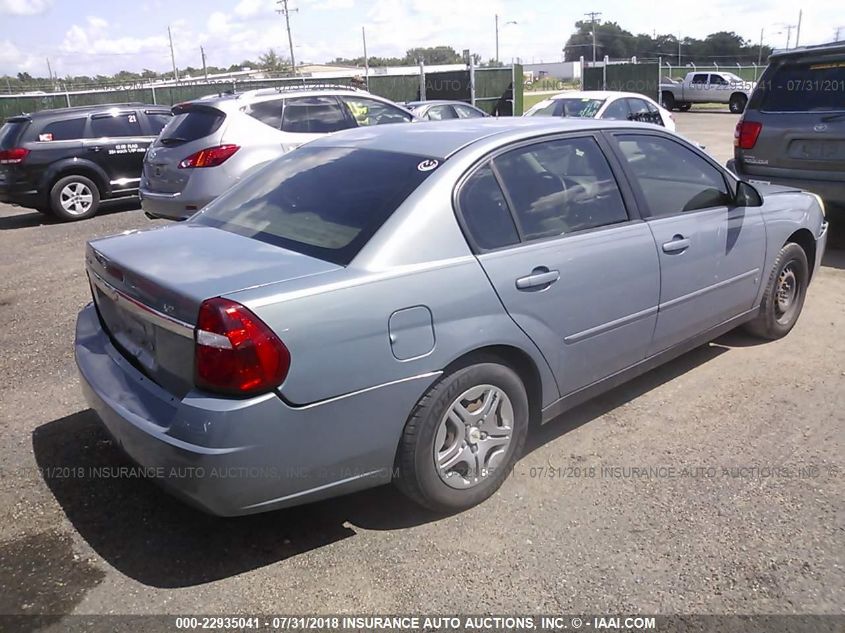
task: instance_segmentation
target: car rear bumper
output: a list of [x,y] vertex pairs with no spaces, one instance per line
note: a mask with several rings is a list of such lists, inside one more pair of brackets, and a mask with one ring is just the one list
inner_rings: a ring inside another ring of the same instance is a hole
[[27,188],[12,186],[0,186],[0,202],[30,208],[35,208],[46,202],[44,198],[38,190]]
[[117,351],[102,328],[93,303],[79,313],[76,332],[75,355],[86,400],[117,443],[160,487],[212,514],[228,516],[254,513],[305,503],[389,482],[399,439],[409,411],[436,375],[426,374],[314,404],[299,407],[288,404],[276,392],[238,401],[193,391],[180,400],[146,378]]
[[845,205],[845,185],[844,181],[818,180],[798,177],[784,176],[757,175],[746,173],[734,158],[727,162],[726,167],[740,178],[751,183],[773,184],[793,187],[815,193],[822,197],[828,203],[839,205]]
[[170,193],[153,192],[143,186],[138,190],[142,208],[147,214],[161,218],[175,220],[184,220],[191,216],[213,199],[211,198],[198,200],[186,198],[184,192]]

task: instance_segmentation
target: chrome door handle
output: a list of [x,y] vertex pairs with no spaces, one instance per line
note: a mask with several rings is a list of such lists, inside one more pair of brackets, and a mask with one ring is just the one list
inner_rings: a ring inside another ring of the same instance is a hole
[[539,267],[534,269],[530,275],[517,279],[516,284],[517,289],[526,290],[550,285],[555,282],[560,278],[560,274],[558,270],[550,270],[545,267]]
[[102,149],[101,146],[91,146],[90,149],[94,152],[98,152]]
[[675,235],[671,241],[667,242],[662,245],[662,250],[667,253],[672,253],[681,252],[690,247],[690,240],[680,235]]

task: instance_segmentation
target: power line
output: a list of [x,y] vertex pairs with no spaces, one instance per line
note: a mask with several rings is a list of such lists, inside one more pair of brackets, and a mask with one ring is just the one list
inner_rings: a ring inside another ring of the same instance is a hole
[[591,18],[592,28],[592,56],[593,68],[596,63],[596,33],[595,29],[596,23],[596,17],[603,14],[600,12],[596,12],[592,11],[584,14],[585,16],[589,16]]
[[291,64],[294,76],[296,76],[297,72],[294,53],[294,47],[292,41],[289,14],[292,12],[298,12],[298,9],[288,9],[288,0],[277,0],[277,4],[282,5],[282,9],[277,9],[277,12],[284,14],[285,19],[290,51]]

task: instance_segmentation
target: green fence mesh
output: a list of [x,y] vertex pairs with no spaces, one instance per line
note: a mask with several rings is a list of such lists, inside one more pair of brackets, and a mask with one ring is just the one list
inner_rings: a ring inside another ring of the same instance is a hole
[[654,63],[644,63],[640,64],[610,64],[606,68],[594,67],[584,68],[584,90],[603,90],[629,92],[643,94],[654,99],[658,98],[659,75],[658,64]]

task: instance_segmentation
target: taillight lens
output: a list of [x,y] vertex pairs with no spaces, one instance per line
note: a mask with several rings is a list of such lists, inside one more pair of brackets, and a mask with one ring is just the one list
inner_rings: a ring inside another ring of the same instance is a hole
[[291,358],[288,349],[269,327],[243,305],[223,298],[215,298],[204,301],[200,308],[196,329],[195,364],[195,383],[199,388],[234,395],[251,395],[271,390],[283,382],[289,370]]
[[762,129],[762,124],[758,122],[740,120],[737,124],[735,132],[734,146],[744,150],[753,149],[757,141],[759,135]]
[[25,159],[29,152],[29,150],[24,148],[11,148],[13,149],[0,150],[0,164],[19,164]]
[[206,148],[195,153],[189,156],[180,162],[178,167],[182,169],[187,168],[200,168],[217,166],[223,163],[239,150],[240,146],[233,144],[225,144],[217,146]]

